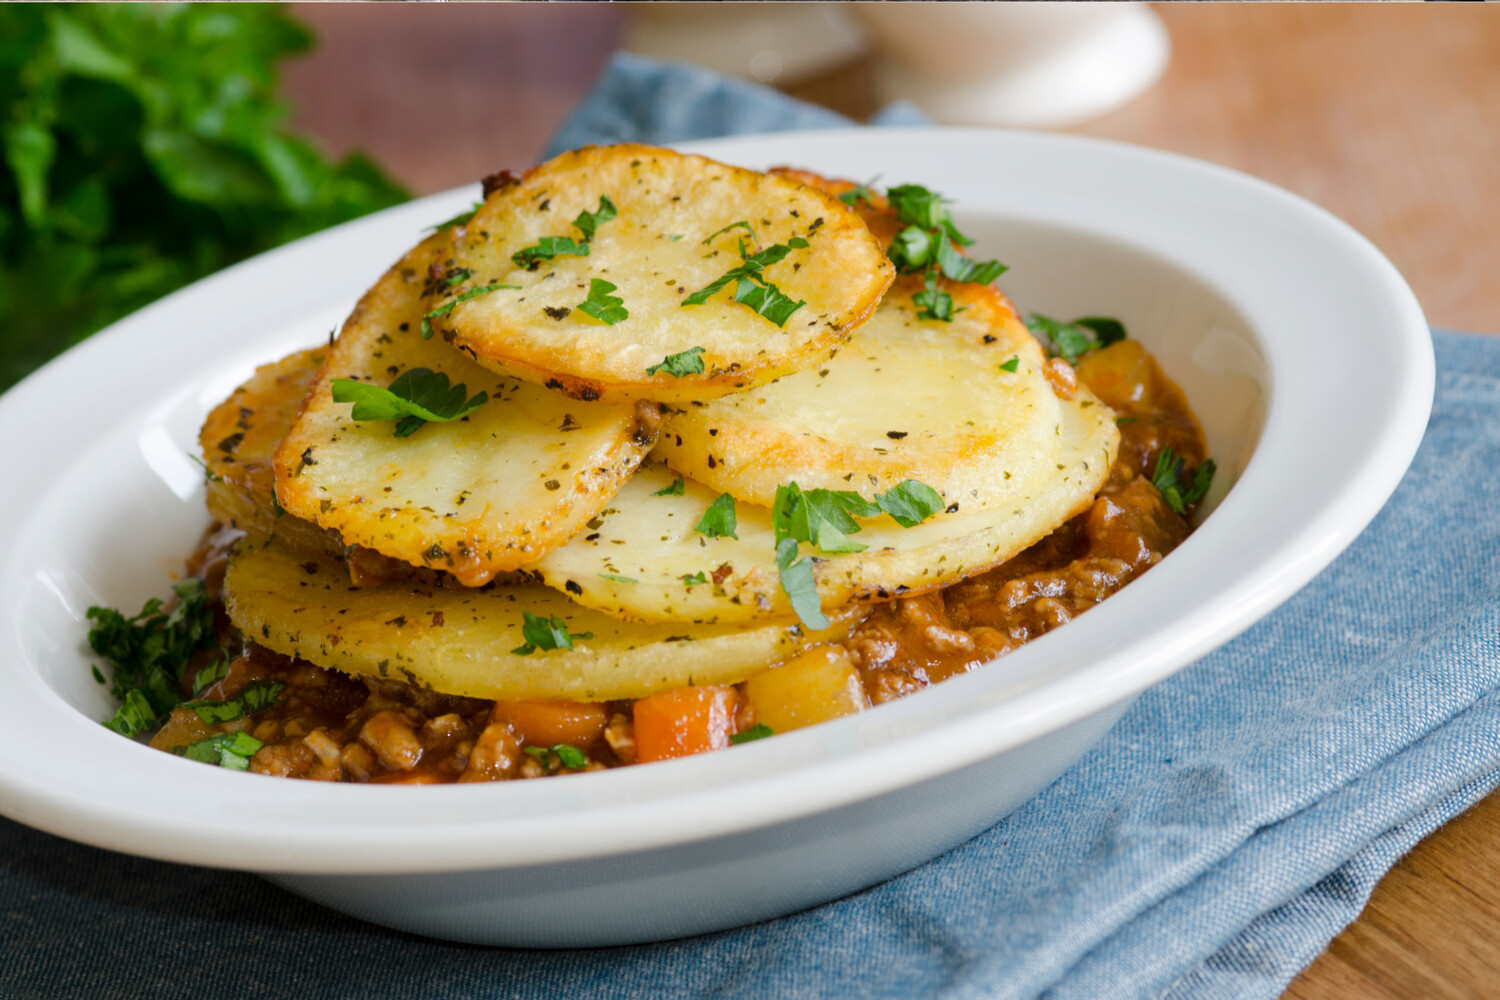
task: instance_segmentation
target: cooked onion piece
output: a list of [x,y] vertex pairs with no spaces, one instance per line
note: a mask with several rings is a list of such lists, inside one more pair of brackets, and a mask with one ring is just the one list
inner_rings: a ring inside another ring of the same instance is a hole
[[[838,348],[872,311],[892,279],[893,267],[859,218],[836,198],[781,176],[763,174],[652,146],[591,147],[564,154],[494,192],[466,225],[456,228],[443,261],[445,273],[467,277],[427,298],[429,310],[452,309],[430,320],[432,326],[488,368],[552,386],[578,398],[689,400],[718,396],[816,364]],[[780,245],[786,254],[743,279],[732,280],[701,304],[683,306],[682,302],[744,264],[740,247],[750,258]],[[608,323],[579,308],[591,297],[595,280],[608,282],[626,317]],[[788,300],[781,308],[756,308],[768,300],[767,283]],[[680,363],[659,368],[667,359],[685,355]]]
[[[758,618],[790,618],[793,609],[780,587],[770,510],[750,504],[736,504],[736,537],[707,537],[694,530],[718,494],[707,486],[684,480],[680,496],[673,493],[676,475],[655,463],[646,464],[590,526],[595,529],[552,551],[528,568],[579,603],[624,618],[645,621],[735,622]],[[1089,506],[1105,479],[1120,440],[1112,412],[1081,387],[1070,400],[1061,400],[1047,463],[1024,481],[1013,475],[1011,501],[970,507],[964,504],[908,529],[883,516],[866,520],[850,540],[869,546],[863,552],[817,556],[813,576],[825,611],[859,600],[879,599],[931,590],[1002,563]],[[997,492],[1001,485],[989,482],[983,488]]]
[[919,319],[908,288],[893,290],[842,351],[816,368],[795,373],[764,387],[682,407],[666,421],[655,452],[680,473],[748,503],[770,506],[778,486],[793,480],[805,489],[853,490],[868,499],[910,478],[921,481],[964,510],[1013,503],[1042,473],[1052,473],[1059,404],[1043,375],[1045,356],[1003,295],[984,285],[951,285],[956,312],[952,322]]
[[256,369],[253,376],[210,412],[200,432],[200,448],[210,477],[206,487],[208,511],[222,524],[266,538],[275,538],[288,548],[312,554],[341,554],[345,548],[338,536],[297,517],[277,516],[273,454],[295,418],[302,399],[329,350],[326,346],[297,352]]
[[[658,415],[654,404],[582,402],[519,380],[494,375],[436,339],[424,340],[418,332],[424,309],[419,296],[442,239],[433,236],[391,269],[354,309],[308,395],[301,413],[276,452],[276,490],[285,511],[339,533],[346,544],[364,546],[410,565],[448,571],[462,583],[473,587],[533,559],[577,533],[630,475],[654,440]],[[383,388],[416,368],[441,373],[471,396],[486,392],[489,400],[458,420],[425,423],[403,438],[395,420],[353,420],[353,406],[333,400],[333,380],[348,379]]]
[[[796,626],[767,624],[759,627],[629,624],[572,603],[565,595],[536,584],[479,589],[431,588],[407,584],[354,588],[336,560],[308,558],[246,539],[232,555],[223,589],[230,620],[245,634],[274,651],[349,673],[402,680],[445,693],[503,700],[604,700],[638,698],[663,690],[690,685],[734,683],[812,643],[842,638],[858,618],[856,611],[833,617],[831,628],[814,634]],[[564,622],[574,648],[515,654],[525,643],[524,612]]]

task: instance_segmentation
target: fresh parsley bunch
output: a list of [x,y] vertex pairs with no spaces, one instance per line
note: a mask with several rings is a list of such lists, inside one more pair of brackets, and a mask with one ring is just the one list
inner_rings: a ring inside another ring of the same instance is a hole
[[0,245],[0,390],[68,346],[164,294],[228,264],[297,237],[402,201],[408,195],[360,155],[333,164],[283,126],[288,110],[275,99],[278,61],[310,48],[311,35],[274,6],[250,4],[0,4]]

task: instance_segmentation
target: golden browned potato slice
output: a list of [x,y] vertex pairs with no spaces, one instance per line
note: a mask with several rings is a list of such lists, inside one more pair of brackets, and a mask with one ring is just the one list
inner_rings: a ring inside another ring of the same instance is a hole
[[[338,532],[346,544],[363,546],[411,565],[450,572],[461,583],[474,587],[537,557],[577,533],[627,479],[654,440],[659,416],[653,403],[585,403],[519,380],[495,375],[438,341],[420,337],[421,291],[442,238],[433,236],[388,272],[357,305],[307,395],[302,411],[275,454],[277,498],[287,512]],[[398,423],[388,420],[353,420],[351,404],[333,400],[333,381],[344,378],[385,388],[404,373],[423,368],[443,374],[472,396],[484,391],[489,400],[459,420],[425,423],[407,437],[397,436]]]
[[[403,680],[447,694],[507,700],[553,699],[591,701],[636,698],[685,685],[734,683],[812,643],[842,638],[859,617],[853,610],[834,617],[830,628],[814,634],[789,625],[723,626],[629,624],[572,603],[566,596],[541,585],[495,586],[477,590],[393,584],[355,588],[334,559],[314,560],[246,539],[231,556],[224,591],[229,618],[241,631],[272,650],[346,673]],[[573,648],[513,653],[527,642],[523,629],[525,611],[545,619],[560,618],[572,638]]]
[[210,412],[200,432],[200,448],[210,475],[206,490],[209,513],[222,524],[266,538],[274,538],[290,549],[312,554],[342,554],[345,547],[337,535],[299,518],[277,514],[273,454],[294,420],[302,399],[330,349],[322,347],[300,351],[257,369],[253,376]]
[[[434,328],[489,368],[555,387],[578,398],[705,399],[755,385],[818,363],[839,347],[874,308],[893,276],[893,268],[858,216],[832,196],[781,176],[762,174],[651,146],[621,145],[568,152],[492,193],[470,222],[456,229],[443,262],[444,280],[426,301],[430,310],[452,309],[430,319]],[[683,301],[743,265],[741,246],[749,257],[782,245],[789,252],[744,281],[732,280],[701,304],[684,306]],[[596,279],[610,283],[627,316],[610,325],[582,310]],[[776,321],[735,298],[765,296],[764,281],[801,307]],[[587,246],[587,253],[529,259],[524,252],[560,239]],[[679,354],[701,363],[701,372],[648,371]],[[574,224],[589,212],[585,227]]]
[[965,509],[1012,502],[1016,494],[1013,483],[1034,481],[1040,471],[1052,472],[1059,404],[1044,375],[1045,355],[1002,295],[983,285],[952,285],[957,314],[951,322],[917,319],[910,289],[893,290],[843,350],[817,368],[794,373],[764,387],[680,408],[666,422],[655,452],[679,473],[749,503],[770,506],[778,486],[794,480],[805,489],[853,490],[868,499],[908,479],[917,479]]
[[[675,474],[656,463],[648,463],[599,515],[597,529],[551,552],[530,567],[545,582],[570,594],[576,602],[624,618],[643,621],[727,622],[790,617],[792,609],[780,586],[770,510],[752,504],[737,504],[736,537],[706,537],[695,530],[717,493],[701,484],[685,480],[680,495],[674,495]],[[1081,387],[1071,400],[1059,401],[1057,429],[1047,450],[1048,462],[1028,475],[981,485],[993,499],[988,506],[958,504],[909,529],[884,516],[862,521],[862,530],[849,538],[869,547],[858,553],[815,556],[814,577],[824,610],[863,600],[882,599],[938,588],[1002,563],[1089,506],[1105,479],[1120,441],[1111,411]],[[1008,502],[999,502],[1001,488],[1011,489]]]

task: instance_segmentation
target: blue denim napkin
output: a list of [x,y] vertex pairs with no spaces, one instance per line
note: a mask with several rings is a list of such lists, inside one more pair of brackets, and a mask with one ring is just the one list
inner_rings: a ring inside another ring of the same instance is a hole
[[[1414,464],[1390,503],[1347,552],[1287,604],[1233,642],[1145,693],[1100,745],[1029,804],[984,834],[911,873],[824,907],[722,934],[652,946],[554,953],[486,949],[429,941],[367,925],[294,898],[251,876],[144,861],[75,845],[0,819],[0,998],[151,1000],[212,996],[255,998],[742,998],[1273,998],[1361,908],[1379,876],[1419,839],[1500,783],[1500,388],[1500,340],[1436,331],[1437,389],[1432,421]],[[621,57],[568,126],[566,143],[625,138],[659,142],[732,130],[740,93],[766,129],[826,123],[828,113],[687,69]],[[631,125],[604,136],[579,131],[618,98]],[[708,96],[708,118],[681,104],[683,94]],[[654,84],[662,79],[697,79],[691,91]],[[660,123],[647,97],[667,108]]]

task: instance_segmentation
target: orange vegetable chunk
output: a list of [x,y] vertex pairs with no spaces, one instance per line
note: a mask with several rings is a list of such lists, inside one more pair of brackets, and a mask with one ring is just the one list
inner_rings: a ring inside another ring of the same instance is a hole
[[730,735],[735,731],[737,693],[732,686],[691,686],[658,693],[637,701],[634,707],[634,728],[639,762],[647,762],[667,759],[728,747]]
[[608,715],[602,703],[560,701],[500,701],[495,703],[491,721],[511,723],[523,745],[549,747],[563,743],[586,751],[599,739],[608,721]]
[[866,707],[867,699],[857,670],[847,651],[839,645],[823,645],[807,649],[786,662],[751,676],[745,683],[746,698],[753,707],[756,721],[767,725],[777,734],[862,711]]

